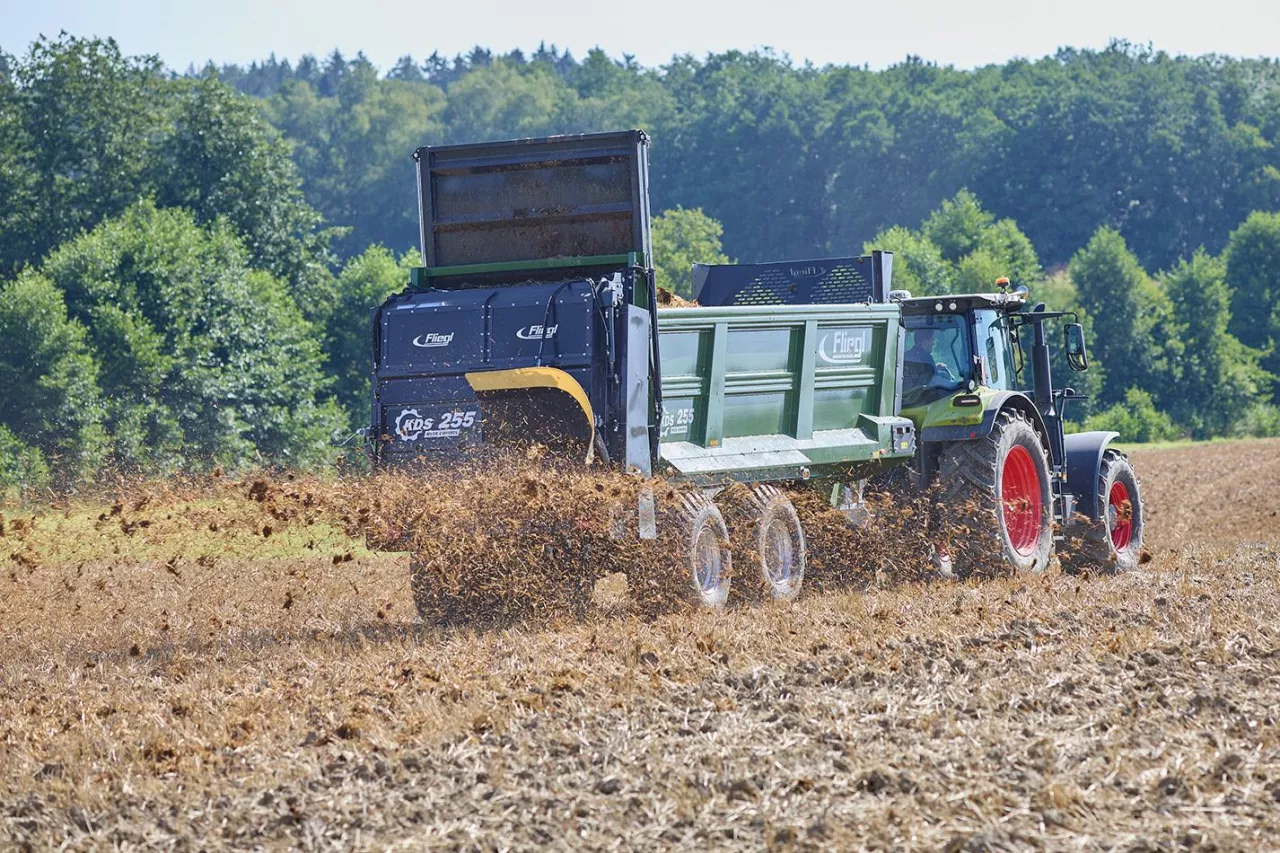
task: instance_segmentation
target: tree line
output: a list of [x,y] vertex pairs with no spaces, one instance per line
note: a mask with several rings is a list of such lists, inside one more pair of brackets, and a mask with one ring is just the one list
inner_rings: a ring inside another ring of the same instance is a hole
[[1078,414],[1091,425],[1119,425],[1128,438],[1280,431],[1274,407],[1280,276],[1280,68],[1266,60],[1174,57],[1125,44],[964,71],[910,59],[886,70],[800,65],[768,52],[681,56],[655,69],[593,50],[580,60],[553,47],[498,55],[481,48],[454,58],[402,59],[384,74],[361,55],[168,71],[156,57],[125,57],[112,41],[61,36],[0,57],[0,420],[0,485],[73,484],[106,470],[160,471],[214,465],[318,465],[332,458],[331,442],[367,419],[368,310],[403,285],[416,256],[416,191],[409,154],[420,145],[642,126],[653,136],[651,182],[658,275],[674,289],[685,288],[690,261],[763,260],[849,254],[871,245],[897,252],[897,283],[923,293],[983,289],[1005,274],[1086,315],[1097,366],[1085,381],[1096,402]]
[[593,51],[580,60],[553,48],[497,55],[480,48],[452,60],[403,58],[384,75],[362,56],[276,61],[187,72],[198,76],[213,73],[255,97],[292,144],[309,200],[330,220],[350,227],[349,251],[377,242],[399,249],[413,245],[413,181],[408,154],[418,145],[639,127],[652,135],[653,209],[700,208],[724,225],[726,252],[747,261],[839,253],[894,225],[922,220],[944,200],[967,187],[1000,219],[1015,219],[1050,266],[1062,265],[1104,224],[1120,231],[1138,258],[1150,268],[1164,268],[1200,248],[1220,252],[1229,234],[1250,212],[1280,207],[1280,64],[1268,60],[1175,57],[1121,42],[1100,51],[1066,49],[1037,61],[1015,60],[970,71],[939,67],[914,57],[881,72],[846,66],[816,68],[765,52],[676,57],[658,69]]

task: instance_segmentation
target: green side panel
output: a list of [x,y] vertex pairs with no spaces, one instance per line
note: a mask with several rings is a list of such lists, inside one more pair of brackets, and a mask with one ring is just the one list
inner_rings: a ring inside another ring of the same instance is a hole
[[695,407],[701,407],[704,411],[703,418],[705,424],[702,435],[703,443],[707,446],[720,446],[724,436],[724,401],[726,393],[726,375],[728,328],[728,322],[716,322],[711,329],[711,354],[705,394],[695,401]]
[[[1003,391],[981,386],[972,392],[962,390],[923,406],[905,408],[901,411],[902,416],[910,419],[918,432],[930,427],[976,426],[981,423],[987,410],[995,404],[995,400]],[[957,406],[953,403],[958,397],[977,394],[983,403],[979,406]]]
[[711,333],[706,330],[694,330],[665,333],[661,338],[661,364],[664,383],[686,377],[701,377],[707,374],[711,351]]
[[660,455],[677,475],[706,479],[721,476],[743,479],[790,476],[847,465],[885,465],[914,451],[910,423],[893,412],[897,365],[898,309],[896,305],[809,305],[785,306],[665,309],[658,312],[664,406]]
[[793,357],[800,336],[795,327],[787,328],[759,328],[730,329],[728,338],[726,372],[732,374],[749,374],[764,371],[791,371]]
[[814,391],[813,422],[815,430],[842,429],[851,428],[857,424],[858,418],[866,409],[869,389],[865,387],[848,387],[844,388],[830,388]]
[[790,416],[794,409],[791,391],[776,391],[769,393],[737,393],[726,395],[724,402],[724,437],[731,437],[787,434],[792,426]]

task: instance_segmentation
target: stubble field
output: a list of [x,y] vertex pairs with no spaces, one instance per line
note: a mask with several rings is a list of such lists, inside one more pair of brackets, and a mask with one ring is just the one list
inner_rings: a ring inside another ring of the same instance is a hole
[[141,849],[647,849],[1280,850],[1280,441],[1138,451],[1133,457],[1145,490],[1150,561],[1131,575],[1080,578],[1059,573],[959,583],[920,580],[911,554],[851,585],[805,594],[794,604],[752,604],[724,612],[548,613],[503,625],[421,626],[414,616],[405,554],[371,554],[309,502],[308,484],[271,484],[294,509],[264,501],[252,482],[173,491],[132,488],[96,503],[6,509],[0,555],[0,848]]

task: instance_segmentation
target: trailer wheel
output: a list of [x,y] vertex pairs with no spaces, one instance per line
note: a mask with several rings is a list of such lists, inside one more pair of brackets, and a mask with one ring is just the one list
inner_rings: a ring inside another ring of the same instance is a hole
[[732,558],[727,527],[721,511],[710,500],[699,494],[683,498],[683,537],[681,563],[688,579],[693,601],[697,604],[715,609],[723,608],[727,601],[731,585],[732,569]]
[[798,514],[789,498],[775,487],[765,485],[754,488],[751,499],[753,536],[751,562],[757,567],[762,589],[773,599],[792,600],[800,593],[804,578],[807,560],[807,544]]
[[1131,462],[1117,450],[1106,450],[1103,456],[1098,479],[1098,495],[1104,511],[1101,518],[1088,524],[1068,528],[1067,552],[1062,555],[1063,567],[1070,571],[1123,572],[1135,569],[1141,562],[1143,535],[1143,516],[1139,481]]
[[1048,460],[1036,430],[1026,416],[1015,410],[1000,411],[989,437],[953,443],[942,452],[939,469],[940,513],[945,522],[944,535],[950,539],[954,569],[963,576],[982,571],[1001,559],[1014,570],[1039,572],[1048,568],[1053,551],[1052,498]]

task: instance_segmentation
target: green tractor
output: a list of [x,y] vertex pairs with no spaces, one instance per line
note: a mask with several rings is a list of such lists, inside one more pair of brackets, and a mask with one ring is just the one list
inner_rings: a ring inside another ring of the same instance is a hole
[[944,575],[971,573],[998,557],[1019,572],[1047,569],[1059,541],[1058,557],[1066,570],[1121,571],[1135,567],[1141,559],[1143,521],[1138,478],[1126,455],[1110,445],[1117,432],[1064,433],[1066,405],[1083,399],[1071,387],[1054,388],[1048,342],[1050,322],[1070,318],[1062,327],[1066,361],[1073,372],[1089,368],[1083,330],[1073,312],[1048,311],[1043,304],[1031,304],[1026,286],[1010,290],[1008,279],[999,279],[996,293],[916,297],[905,291],[892,291],[890,299],[901,307],[903,327],[901,414],[914,422],[918,438],[916,455],[906,474],[914,489],[933,488],[935,513],[944,524],[935,542],[935,562]]

